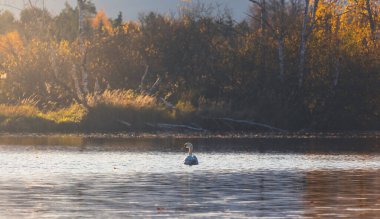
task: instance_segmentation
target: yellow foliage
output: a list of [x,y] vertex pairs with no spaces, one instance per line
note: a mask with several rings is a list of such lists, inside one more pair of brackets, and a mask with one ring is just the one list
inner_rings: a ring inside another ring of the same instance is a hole
[[67,56],[71,55],[72,52],[71,49],[69,42],[65,40],[64,40],[60,42],[58,50],[60,54],[64,56]]
[[[357,52],[352,49],[357,47],[362,51],[367,47],[373,46],[371,39],[372,38],[369,20],[367,16],[366,6],[364,0],[349,0],[346,5],[345,12],[342,16],[341,34],[346,46],[348,51]],[[371,8],[376,10],[376,7]]]
[[[319,40],[325,40],[324,37],[329,36],[329,32],[334,33],[334,37],[341,41],[347,51],[351,54],[357,54],[357,52],[364,51],[369,47],[373,46],[372,35],[367,11],[366,0],[349,0],[345,2],[340,1],[322,0],[319,5],[316,16],[317,24],[320,28],[316,28],[315,33]],[[378,14],[380,8],[371,3],[371,8],[374,14]]]
[[130,21],[132,22],[127,22],[123,25],[123,29],[125,33],[136,32],[140,32],[140,25],[136,22]]
[[22,41],[18,32],[10,32],[6,34],[0,36],[0,53],[4,56],[15,55],[21,51],[22,51],[23,47],[23,41]]

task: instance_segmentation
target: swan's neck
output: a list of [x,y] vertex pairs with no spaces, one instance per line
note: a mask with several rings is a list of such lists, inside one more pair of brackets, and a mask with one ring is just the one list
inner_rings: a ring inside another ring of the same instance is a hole
[[193,149],[190,147],[189,150],[188,155],[191,156],[192,156]]

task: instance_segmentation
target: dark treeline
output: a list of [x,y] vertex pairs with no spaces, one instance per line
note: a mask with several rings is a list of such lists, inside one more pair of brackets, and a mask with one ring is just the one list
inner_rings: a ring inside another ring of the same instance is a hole
[[114,90],[131,90],[135,95],[142,94],[156,98],[161,106],[171,110],[187,112],[195,118],[227,118],[253,121],[288,130],[367,130],[380,128],[380,61],[379,40],[380,2],[376,0],[252,0],[245,21],[235,21],[228,11],[213,6],[200,3],[190,3],[171,16],[154,13],[143,14],[138,21],[124,21],[121,12],[117,18],[107,18],[103,11],[98,11],[90,1],[78,0],[78,6],[67,5],[56,17],[39,7],[31,6],[21,11],[19,20],[5,10],[0,15],[0,59],[2,76],[0,101],[6,105],[33,104],[43,110],[56,110],[78,103],[91,108],[89,100],[94,101],[105,93]]

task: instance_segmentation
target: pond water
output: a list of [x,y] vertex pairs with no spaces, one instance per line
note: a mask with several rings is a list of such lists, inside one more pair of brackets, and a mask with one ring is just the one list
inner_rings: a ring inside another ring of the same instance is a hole
[[[322,217],[376,218],[380,213],[380,142],[378,136],[325,138],[313,137],[304,137],[275,138],[271,137],[235,138],[181,137],[173,138],[169,136],[164,138],[149,137],[139,138],[135,137],[45,136],[10,136],[2,135],[0,139],[0,216],[8,218],[123,218],[127,217],[140,218],[162,217],[219,218],[250,218],[254,217],[273,218],[309,218]],[[181,164],[187,152],[180,146],[189,140],[195,145],[194,152],[201,163],[197,166],[188,167]]]

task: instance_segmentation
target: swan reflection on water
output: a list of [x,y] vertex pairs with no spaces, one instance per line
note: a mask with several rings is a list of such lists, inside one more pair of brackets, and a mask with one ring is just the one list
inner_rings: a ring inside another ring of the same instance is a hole
[[190,143],[188,142],[184,144],[184,147],[189,149],[188,154],[189,155],[185,158],[184,163],[186,165],[192,166],[193,165],[198,165],[198,160],[196,156],[192,154],[193,150],[193,145]]

